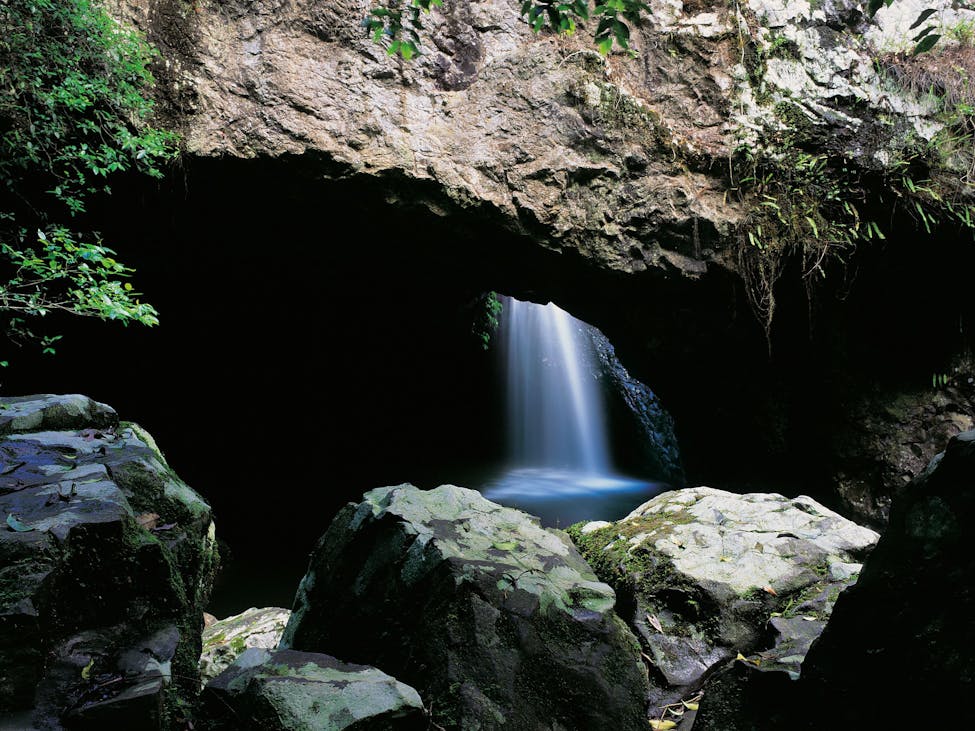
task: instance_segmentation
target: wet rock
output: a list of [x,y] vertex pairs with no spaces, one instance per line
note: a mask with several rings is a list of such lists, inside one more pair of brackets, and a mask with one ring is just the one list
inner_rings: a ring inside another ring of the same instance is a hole
[[290,610],[273,607],[268,608],[251,608],[239,614],[206,625],[203,634],[203,647],[200,663],[201,682],[205,683],[225,670],[245,650],[253,648],[272,650],[277,648],[291,614]]
[[975,364],[970,356],[956,359],[944,374],[936,374],[931,378],[945,380],[909,389],[879,391],[868,388],[850,406],[851,417],[841,420],[833,441],[835,490],[843,502],[844,510],[857,519],[877,527],[885,525],[889,515],[891,502],[943,447],[949,438],[975,427]]
[[[739,495],[705,487],[666,492],[641,506],[620,522],[602,527],[581,524],[569,530],[599,577],[614,586],[620,599],[621,614],[635,629],[651,666],[651,702],[657,709],[693,694],[722,663],[737,656],[767,650],[764,666],[775,656],[787,678],[797,669],[806,648],[797,639],[794,617],[820,630],[839,592],[853,579],[856,565],[879,539],[876,533],[846,520],[807,497],[789,499],[777,494]],[[851,574],[844,580],[832,579],[829,572],[834,565]],[[771,626],[781,637],[778,645],[769,633]]]
[[370,490],[359,505],[349,505],[339,513],[318,545],[297,594],[294,611],[282,641],[282,647],[329,652],[352,661],[375,665],[416,687],[433,706],[434,720],[447,728],[575,728],[624,730],[645,728],[646,676],[634,637],[614,613],[614,591],[598,581],[563,532],[543,529],[529,515],[488,502],[475,491],[448,485],[427,491],[404,485]]
[[259,648],[250,648],[240,655],[229,668],[209,682],[202,696],[208,728],[217,731],[309,731],[353,729],[357,731],[383,731],[387,729],[427,729],[427,721],[420,698],[415,690],[373,667],[343,663],[328,655],[285,650],[272,652]]
[[163,716],[154,709],[176,697],[161,690],[171,682],[188,690],[196,687],[202,608],[208,597],[217,559],[210,507],[171,471],[151,437],[134,424],[120,423],[113,410],[79,395],[0,398],[0,414],[7,414],[0,449],[0,516],[7,520],[0,530],[0,712],[34,708],[34,723],[43,728],[60,728],[61,722],[98,727],[99,719],[144,712],[142,728],[156,728]]
[[647,385],[632,377],[616,356],[615,349],[608,339],[596,328],[589,326],[587,330],[601,367],[598,377],[604,378],[608,381],[610,401],[617,400],[622,402],[633,426],[631,431],[636,437],[634,452],[641,454],[644,473],[672,485],[684,484],[684,474],[672,417],[665,411],[658,398]]
[[[831,723],[848,728],[894,726],[916,717],[919,705],[941,714],[956,727],[970,727],[975,721],[975,710],[966,700],[975,690],[975,623],[975,527],[975,430],[952,437],[943,453],[939,454],[894,502],[887,530],[865,564],[856,586],[841,596],[826,630],[812,648],[804,664],[800,685],[805,688],[807,704],[828,704]],[[800,718],[794,728],[806,728]]]

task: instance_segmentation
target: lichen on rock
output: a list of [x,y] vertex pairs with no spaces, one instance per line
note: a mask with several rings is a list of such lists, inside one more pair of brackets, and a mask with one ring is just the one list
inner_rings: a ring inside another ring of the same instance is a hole
[[402,485],[371,490],[358,505],[349,505],[338,514],[316,548],[298,594],[281,647],[329,653],[348,661],[373,665],[416,687],[433,708],[433,720],[447,727],[543,729],[559,727],[617,730],[645,728],[646,677],[635,639],[614,612],[614,591],[598,580],[563,533],[541,528],[534,517],[487,501],[475,491],[448,485],[429,490]]
[[200,661],[201,682],[204,684],[224,671],[245,650],[253,648],[272,650],[277,648],[291,614],[290,610],[273,607],[251,608],[239,614],[215,621],[204,629],[202,638],[203,646]]
[[172,472],[155,446],[138,427],[120,422],[113,409],[81,396],[40,396],[0,399],[0,415],[4,432],[0,445],[0,513],[7,517],[0,543],[0,710],[34,709],[34,723],[56,730],[65,718],[75,725],[124,718],[145,728],[166,728],[181,693],[195,693],[202,610],[207,599],[218,560],[210,507]]
[[[622,615],[636,631],[651,666],[651,702],[660,707],[699,689],[709,674],[728,659],[766,649],[774,641],[766,629],[770,619],[784,618],[778,634],[784,638],[792,635],[787,622],[798,613],[822,627],[840,590],[853,581],[859,564],[879,538],[876,533],[850,522],[805,496],[790,500],[778,494],[736,494],[704,487],[667,492],[648,501],[619,522],[607,525],[578,524],[569,531],[600,578],[618,591]],[[778,658],[796,672],[807,647],[789,649],[783,643]]]

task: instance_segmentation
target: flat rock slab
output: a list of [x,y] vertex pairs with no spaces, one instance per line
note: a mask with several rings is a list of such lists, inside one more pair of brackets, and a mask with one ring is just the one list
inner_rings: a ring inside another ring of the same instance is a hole
[[239,614],[216,621],[205,628],[203,634],[203,648],[200,660],[201,683],[205,683],[218,675],[233,663],[235,659],[247,649],[256,648],[268,650],[276,650],[291,614],[290,610],[274,607],[266,608],[250,608]]
[[3,397],[0,412],[0,436],[11,433],[53,430],[95,428],[108,427],[118,422],[118,417],[114,409],[80,394],[60,395],[44,394],[35,396],[15,397]]
[[434,721],[448,728],[587,729],[645,729],[646,676],[634,637],[614,613],[614,591],[598,580],[563,533],[541,528],[533,517],[489,502],[475,491],[449,485],[426,491],[404,485],[371,490],[359,505],[349,505],[338,514],[316,548],[296,598],[294,610],[281,646],[330,653],[354,661],[377,666],[416,687],[433,705]]
[[204,691],[203,700],[208,719],[207,728],[264,731],[341,731],[346,728],[361,731],[395,729],[426,729],[427,721],[420,698],[416,690],[373,667],[343,663],[328,655],[285,650],[271,652],[258,648],[251,648],[242,653],[233,664],[209,683]]
[[[652,499],[615,524],[596,523],[574,526],[570,531],[598,575],[631,601],[632,613],[628,617],[653,665],[651,701],[660,706],[697,690],[714,667],[731,658],[774,648],[776,639],[768,620],[779,618],[811,623],[820,631],[838,594],[857,578],[860,562],[878,540],[878,534],[847,520],[805,496],[789,499],[777,494],[736,494],[704,487],[667,492]],[[780,668],[789,678],[797,671],[809,643],[782,645]]]
[[[45,729],[60,729],[62,720],[78,728],[120,715],[148,730],[162,723],[162,688],[173,676],[180,684],[197,674],[200,615],[208,596],[217,558],[210,506],[171,471],[151,437],[136,425],[120,422],[113,409],[83,396],[0,397],[0,521],[0,595],[0,713],[33,709],[34,722]],[[146,658],[129,650],[166,628],[173,630],[172,648],[157,653],[156,662],[168,665],[150,678],[140,663]],[[90,648],[81,666],[91,663],[83,679],[76,665],[78,642]],[[96,704],[91,693],[97,682],[112,692],[100,692]]]

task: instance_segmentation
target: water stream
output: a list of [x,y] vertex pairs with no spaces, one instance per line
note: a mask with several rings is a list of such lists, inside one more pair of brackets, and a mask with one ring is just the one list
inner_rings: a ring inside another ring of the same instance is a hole
[[660,483],[619,475],[613,469],[598,362],[590,333],[592,328],[551,303],[544,305],[505,298],[500,334],[505,360],[509,465],[506,470],[483,486],[482,493],[490,500],[517,507],[542,518],[543,524],[565,526],[582,519],[618,519],[666,486]]

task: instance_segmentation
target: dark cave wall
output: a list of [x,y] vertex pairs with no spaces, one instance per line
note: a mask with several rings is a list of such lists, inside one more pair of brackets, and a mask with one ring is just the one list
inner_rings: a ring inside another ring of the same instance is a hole
[[[310,548],[339,505],[378,485],[410,481],[423,485],[471,479],[471,466],[497,459],[505,449],[495,354],[484,351],[470,329],[473,302],[487,290],[558,304],[606,332],[629,371],[652,388],[673,416],[689,484],[810,494],[848,512],[852,502],[836,493],[835,474],[844,464],[855,473],[863,449],[876,449],[882,434],[859,435],[849,420],[866,393],[873,411],[906,390],[920,403],[928,397],[932,373],[947,372],[952,358],[969,346],[973,309],[967,282],[975,249],[970,240],[950,230],[918,247],[916,230],[905,220],[902,238],[862,249],[851,265],[852,284],[839,278],[819,288],[811,310],[800,274],[783,277],[770,350],[735,274],[714,266],[697,280],[657,271],[625,275],[596,268],[574,253],[547,250],[498,226],[489,208],[436,205],[417,182],[352,176],[318,157],[247,160],[188,158],[165,184],[125,181],[90,221],[139,273],[134,282],[163,313],[159,329],[125,329],[102,323],[64,322],[67,337],[54,359],[19,354],[4,376],[4,392],[78,391],[107,402],[151,431],[186,481],[212,499],[221,534],[245,561],[264,561],[277,572],[264,536],[300,555]],[[953,401],[946,408],[970,414],[972,405]],[[885,491],[869,478],[862,489]],[[899,438],[910,448],[910,429]]]

